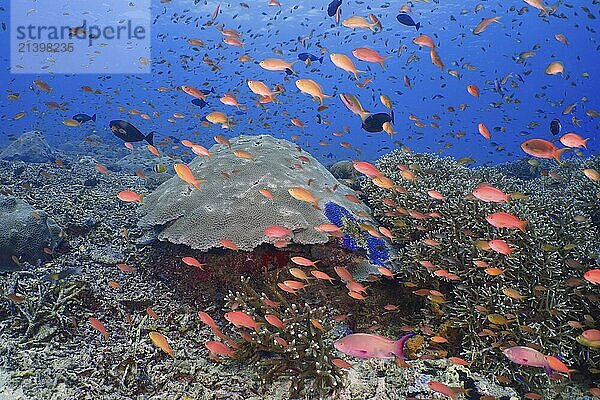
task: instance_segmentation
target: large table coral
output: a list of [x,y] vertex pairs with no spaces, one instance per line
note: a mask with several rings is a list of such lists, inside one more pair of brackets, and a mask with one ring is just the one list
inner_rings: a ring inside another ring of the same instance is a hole
[[[305,244],[326,243],[330,237],[325,233],[317,231],[313,227],[329,222],[322,209],[326,203],[333,202],[354,213],[366,216],[370,211],[365,205],[352,202],[345,195],[354,195],[353,191],[336,180],[327,169],[308,153],[291,142],[266,135],[256,136],[241,136],[231,141],[231,149],[226,145],[218,144],[209,149],[210,157],[198,157],[188,165],[195,177],[208,180],[200,185],[200,190],[194,188],[177,176],[164,183],[145,199],[140,222],[141,226],[162,226],[158,239],[177,244],[185,244],[195,249],[206,250],[215,247],[222,247],[221,240],[233,242],[240,250],[251,250],[263,243],[274,243],[276,239],[265,234],[265,229],[271,226],[280,226],[292,231],[291,240],[296,243]],[[293,198],[287,190],[295,187],[306,189],[319,200],[318,206]]]

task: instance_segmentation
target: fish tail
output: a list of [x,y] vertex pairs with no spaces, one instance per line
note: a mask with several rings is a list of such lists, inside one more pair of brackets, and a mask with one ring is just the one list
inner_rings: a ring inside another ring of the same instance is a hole
[[421,23],[419,21],[415,26],[417,31],[419,31],[420,27],[421,27]]
[[583,140],[583,146],[587,151],[587,143],[589,139],[590,138],[587,138]]
[[154,135],[155,132],[153,131],[149,133],[144,139],[145,140],[151,145],[153,145]]
[[364,122],[367,117],[371,115],[371,113],[367,111],[362,111],[364,112],[360,112],[360,117],[363,122]]
[[94,113],[91,118],[91,121],[92,119],[95,123],[96,121],[96,113]]
[[376,33],[378,31],[375,28],[376,24],[372,23],[374,24],[370,24],[369,26],[369,28],[372,32]]
[[322,57],[318,59],[321,64],[323,63],[323,61],[324,57]]
[[391,122],[394,123],[395,123],[394,118],[394,112],[392,108],[391,113]]
[[568,150],[570,148],[564,147],[566,148],[557,149],[554,154],[553,157],[557,162],[562,163],[561,159],[562,153]]
[[394,342],[394,347],[393,354],[397,356],[400,360],[404,360],[405,359],[404,354],[404,346],[406,342],[410,337],[415,336],[415,334],[411,333],[401,337],[400,339]]
[[526,227],[528,223],[528,220],[527,220],[520,222],[518,228],[524,233],[525,233]]

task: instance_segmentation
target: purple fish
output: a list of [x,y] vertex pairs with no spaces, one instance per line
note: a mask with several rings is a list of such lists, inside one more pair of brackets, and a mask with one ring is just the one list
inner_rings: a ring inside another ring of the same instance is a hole
[[515,363],[526,366],[544,368],[548,374],[548,375],[552,375],[552,370],[548,364],[545,358],[544,354],[532,348],[527,347],[523,346],[515,346],[503,350],[504,355],[510,360]]
[[389,358],[398,357],[404,361],[404,354],[403,349],[406,341],[415,334],[408,334],[395,341],[385,337],[372,334],[358,333],[349,335],[339,340],[334,343],[335,348],[341,352],[348,355],[359,358]]

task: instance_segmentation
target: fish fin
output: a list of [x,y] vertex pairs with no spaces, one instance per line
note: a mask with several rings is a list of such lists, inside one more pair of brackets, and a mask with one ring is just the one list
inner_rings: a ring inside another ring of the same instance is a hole
[[368,118],[371,115],[373,114],[367,111],[365,111],[360,113],[360,117],[362,121],[363,123],[367,117]]
[[554,154],[553,157],[556,161],[562,164],[561,157],[563,152],[564,152],[570,149],[566,147],[565,148],[557,149]]
[[419,21],[415,26],[417,31],[419,31],[420,27],[421,27],[421,23]]
[[94,113],[91,118],[91,121],[92,119],[95,123],[96,121],[96,114]]
[[154,135],[155,132],[153,131],[149,133],[144,139],[145,140],[151,145],[153,145]]
[[528,224],[528,220],[526,220],[521,223],[520,223],[518,228],[524,233],[525,233],[527,224]]
[[394,342],[394,347],[393,354],[397,356],[400,360],[404,360],[405,359],[404,354],[404,346],[406,342],[410,337],[415,336],[415,334],[411,333],[408,334],[403,336],[398,340]]

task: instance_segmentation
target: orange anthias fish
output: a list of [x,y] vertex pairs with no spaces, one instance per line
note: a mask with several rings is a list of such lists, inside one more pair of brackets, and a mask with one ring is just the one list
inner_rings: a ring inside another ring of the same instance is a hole
[[313,196],[311,192],[303,188],[299,187],[293,187],[289,189],[288,190],[289,194],[294,198],[301,201],[311,203],[314,205],[317,205],[320,198],[317,198]]
[[118,193],[117,196],[119,199],[125,202],[142,202],[142,195],[139,194],[135,192],[129,190],[125,190]]
[[600,269],[593,269],[584,273],[583,278],[584,276],[584,279],[591,283],[596,284],[600,284]]
[[311,95],[314,99],[318,100],[321,106],[323,103],[323,99],[333,97],[324,94],[320,85],[314,81],[310,79],[300,79],[296,81],[297,88],[303,93]]
[[352,51],[352,54],[359,60],[368,62],[377,63],[385,70],[384,61],[391,57],[391,56],[386,57],[382,57],[378,52],[372,49],[368,48],[357,48]]
[[154,331],[150,332],[149,331],[149,336],[153,343],[159,348],[172,357],[174,357],[174,353],[165,336],[158,332]]
[[576,148],[583,147],[587,149],[587,142],[589,138],[584,139],[580,136],[576,134],[571,132],[564,135],[560,138],[560,142],[565,146],[572,148]]
[[205,101],[208,95],[209,94],[205,94],[201,91],[192,86],[184,85],[185,86],[181,86],[182,91],[183,91],[187,94],[194,97]]
[[481,21],[474,29],[472,34],[478,35],[484,31],[488,26],[494,22],[499,22],[500,17],[499,16],[495,16],[495,17],[486,18]]
[[339,53],[331,53],[330,58],[333,64],[347,72],[352,73],[357,80],[358,78],[358,73],[364,72],[366,71],[361,71],[356,68],[352,60],[347,56],[343,54]]
[[432,48],[432,49],[436,47],[436,46],[433,40],[430,36],[423,34],[421,34],[413,39],[413,43],[418,44],[416,45]]
[[353,161],[353,167],[359,172],[360,172],[370,178],[374,178],[382,175],[382,172],[377,169],[374,165],[368,162],[362,161]]
[[507,228],[518,229],[525,233],[525,228],[528,222],[527,220],[521,220],[517,217],[509,213],[503,212],[496,212],[498,213],[489,214],[485,219],[493,226],[501,228]]
[[90,317],[89,320],[90,325],[104,336],[105,339],[108,339],[109,333],[106,329],[104,325],[98,319],[94,317]]
[[174,166],[175,171],[180,178],[200,191],[199,183],[206,182],[206,180],[196,179],[193,174],[193,173],[187,165],[180,163],[176,163]]
[[563,148],[559,149],[552,143],[546,140],[542,139],[531,139],[522,143],[521,147],[524,152],[535,157],[540,158],[549,159],[554,158],[557,162],[561,162],[561,154],[569,148]]
[[479,91],[478,87],[475,85],[470,84],[470,85],[467,86],[467,92],[470,94],[474,97],[478,98],[480,94]]
[[435,381],[428,382],[428,387],[435,392],[440,393],[451,398],[451,399],[455,399],[461,394],[466,393],[466,389],[460,388],[450,387],[443,383]]
[[510,195],[503,192],[499,189],[487,184],[482,183],[472,192],[473,196],[478,199],[485,202],[501,202],[503,201],[509,203]]
[[233,350],[226,345],[220,342],[216,341],[209,341],[205,343],[205,347],[211,352],[217,355],[229,357],[233,357]]
[[231,322],[234,326],[238,327],[243,327],[256,330],[257,331],[260,324],[255,321],[252,317],[244,312],[240,311],[233,311],[225,314],[224,316],[227,321]]
[[187,256],[182,258],[182,262],[187,265],[190,266],[196,267],[202,269],[207,264],[203,264],[199,262],[196,258],[189,256]]
[[292,257],[291,260],[292,262],[298,265],[305,266],[309,266],[316,267],[316,263],[320,261],[312,261],[304,257],[296,256],[294,257]]

